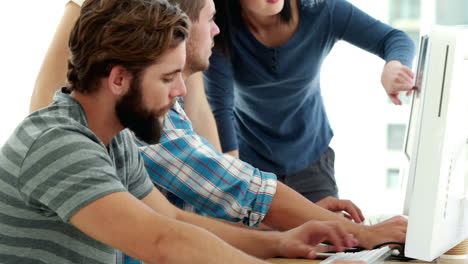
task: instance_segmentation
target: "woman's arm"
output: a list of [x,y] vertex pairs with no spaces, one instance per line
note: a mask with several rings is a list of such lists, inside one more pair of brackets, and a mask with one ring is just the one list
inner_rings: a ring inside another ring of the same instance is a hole
[[210,58],[210,67],[204,74],[206,95],[209,102],[215,118],[219,134],[222,150],[224,153],[235,153],[238,149],[238,144],[236,132],[234,125],[234,86],[231,65],[228,59],[215,50]]
[[80,11],[80,7],[73,2],[69,2],[65,7],[64,13],[55,33],[54,37],[44,59],[37,77],[30,104],[30,113],[48,105],[52,102],[53,95],[57,89],[66,84],[67,64],[67,60],[70,55],[68,46],[69,36],[74,24],[79,16]]
[[398,105],[402,103],[399,98],[399,92],[405,92],[409,93],[413,87],[413,81],[414,75],[410,68],[413,61],[415,49],[413,41],[405,33],[377,20],[346,1],[342,0],[330,1],[328,6],[332,20],[332,25],[333,33],[338,39],[342,39],[354,45],[379,56],[386,61],[381,77],[382,84],[393,103]]
[[218,132],[213,114],[207,100],[205,92],[202,72],[191,75],[186,81],[187,93],[184,99],[185,107],[184,109],[187,115],[190,119],[195,132],[209,141],[217,151],[221,152],[221,147],[219,139]]

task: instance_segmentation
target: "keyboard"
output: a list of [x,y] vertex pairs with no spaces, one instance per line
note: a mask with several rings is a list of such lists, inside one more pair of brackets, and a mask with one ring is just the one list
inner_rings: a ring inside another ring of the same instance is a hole
[[320,262],[320,264],[330,264],[336,261],[340,264],[343,259],[346,262],[361,261],[367,264],[376,264],[383,263],[386,258],[392,254],[392,249],[387,246],[381,248],[370,250],[365,250],[357,252],[340,252],[333,255]]

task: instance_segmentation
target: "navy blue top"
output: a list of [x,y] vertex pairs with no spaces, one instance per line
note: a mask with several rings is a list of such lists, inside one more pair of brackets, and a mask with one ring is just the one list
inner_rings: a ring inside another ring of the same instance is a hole
[[284,44],[276,47],[268,47],[259,42],[244,24],[233,35],[233,55],[229,60],[215,51],[210,60],[211,66],[205,73],[205,85],[208,99],[216,119],[223,151],[239,149],[241,159],[261,169],[282,175],[296,172],[306,168],[320,157],[327,148],[333,135],[325,110],[320,88],[320,69],[323,61],[337,41],[341,39],[379,56],[387,61],[398,60],[410,68],[414,54],[414,44],[406,34],[387,25],[369,16],[345,0],[299,0],[299,26],[292,38]]

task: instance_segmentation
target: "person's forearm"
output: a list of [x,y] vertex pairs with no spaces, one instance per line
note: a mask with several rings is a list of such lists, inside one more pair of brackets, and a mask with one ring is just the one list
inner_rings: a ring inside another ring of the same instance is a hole
[[174,224],[164,224],[166,236],[162,236],[158,243],[158,247],[153,249],[162,252],[156,260],[146,261],[145,263],[221,263],[241,263],[258,264],[266,262],[248,255],[241,251],[232,247],[222,240],[207,231],[192,225],[180,222],[168,221]]
[[52,102],[53,95],[57,89],[66,84],[67,65],[67,61],[70,54],[68,46],[69,36],[75,22],[79,15],[80,7],[73,3],[67,3],[63,16],[57,29],[54,37],[48,50],[36,80],[30,104],[30,113],[48,105]]
[[234,100],[235,96],[234,79],[232,65],[228,58],[222,55],[220,51],[214,48],[213,53],[210,57],[210,66],[208,70],[204,71],[204,85],[206,96],[215,119],[222,150],[225,153],[233,150],[238,149],[238,143],[237,134],[234,123]]
[[322,208],[311,202],[295,191],[282,183],[278,181],[276,192],[269,211],[262,222],[278,230],[288,230],[298,226],[310,220],[329,221],[337,221],[342,223],[347,230],[349,232],[357,236],[361,230],[361,226],[337,214]]
[[279,254],[278,247],[280,236],[280,232],[269,232],[255,231],[251,229],[245,229],[226,224],[216,220],[210,219],[182,211],[178,213],[177,219],[186,222],[202,227],[213,233],[231,245],[251,255],[264,259],[276,256]]
[[181,222],[174,219],[180,209],[175,208],[155,189],[140,201],[128,192],[116,192],[100,198],[88,204],[76,212],[69,220],[71,224],[90,237],[111,247],[119,250],[136,259],[142,260],[146,263],[215,263],[264,263],[232,247],[208,231],[191,224]]
[[184,110],[191,121],[194,131],[199,135],[208,140],[217,151],[221,152],[221,145],[219,139],[218,132],[213,114],[207,100],[204,89],[202,72],[191,75],[186,81],[187,93],[184,98],[185,106]]

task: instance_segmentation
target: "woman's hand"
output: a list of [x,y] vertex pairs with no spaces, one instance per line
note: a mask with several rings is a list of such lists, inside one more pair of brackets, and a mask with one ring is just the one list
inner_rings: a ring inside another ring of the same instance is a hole
[[391,100],[395,105],[401,105],[402,103],[399,97],[399,92],[406,92],[407,97],[412,93],[413,85],[414,74],[410,69],[399,62],[399,61],[394,60],[386,63],[383,70],[382,74],[381,79],[382,84]]

